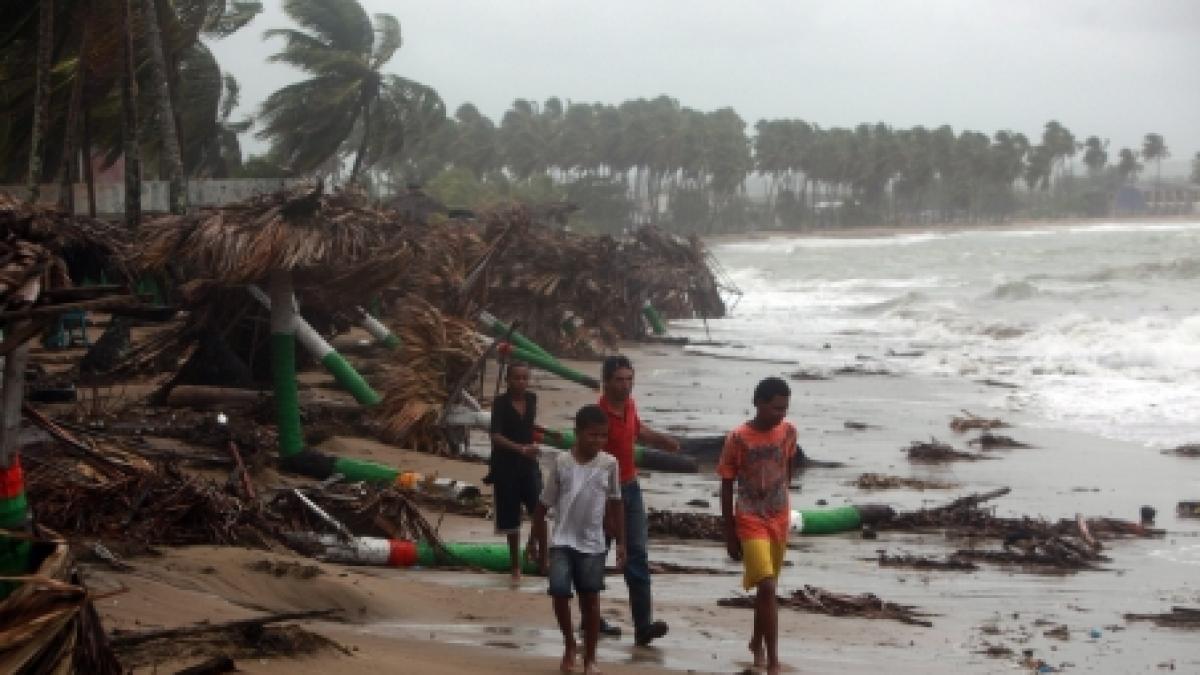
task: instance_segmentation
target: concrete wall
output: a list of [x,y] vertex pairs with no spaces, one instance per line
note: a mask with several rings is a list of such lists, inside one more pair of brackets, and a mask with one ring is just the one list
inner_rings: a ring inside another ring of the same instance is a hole
[[[269,179],[192,180],[188,182],[189,206],[219,206],[240,201],[259,194],[269,193],[301,184],[301,179]],[[96,211],[98,215],[116,215],[124,213],[124,184],[108,182],[95,184]],[[143,181],[142,186],[141,203],[143,212],[165,212],[169,211],[168,185],[167,181]],[[87,214],[87,190],[85,184],[75,184],[73,188],[77,214]],[[59,184],[45,184],[40,189],[39,203],[57,204],[59,193]],[[27,187],[18,185],[0,185],[0,191],[24,199],[28,193]]]

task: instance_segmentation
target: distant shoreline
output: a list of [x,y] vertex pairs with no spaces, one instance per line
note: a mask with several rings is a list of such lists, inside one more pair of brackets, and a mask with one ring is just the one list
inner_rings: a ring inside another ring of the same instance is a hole
[[1042,219],[1019,220],[1006,223],[954,223],[919,225],[881,226],[847,226],[812,228],[793,230],[755,230],[739,233],[723,233],[704,236],[704,240],[712,243],[779,238],[874,238],[913,234],[936,233],[941,234],[977,231],[1001,231],[1027,229],[1053,229],[1121,223],[1193,223],[1200,224],[1200,214],[1182,215],[1093,218],[1061,219],[1048,220]]

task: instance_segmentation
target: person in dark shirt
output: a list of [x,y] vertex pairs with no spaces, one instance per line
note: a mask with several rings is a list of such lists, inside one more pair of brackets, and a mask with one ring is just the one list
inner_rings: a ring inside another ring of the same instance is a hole
[[[506,535],[510,553],[512,580],[518,582],[521,576],[520,532],[522,506],[531,517],[538,504],[542,488],[542,478],[538,459],[539,449],[533,441],[537,402],[536,396],[528,390],[531,369],[526,363],[514,362],[508,366],[506,378],[507,391],[495,399],[492,408],[490,432],[492,443],[489,475],[493,485],[496,533]],[[525,552],[531,560],[536,560],[532,533]]]

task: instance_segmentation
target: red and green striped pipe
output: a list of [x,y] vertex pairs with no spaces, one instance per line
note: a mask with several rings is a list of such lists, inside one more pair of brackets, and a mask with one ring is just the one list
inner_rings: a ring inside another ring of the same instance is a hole
[[[295,300],[293,296],[285,303],[292,306],[292,331],[295,337],[304,348],[321,362],[339,384],[351,394],[358,403],[367,406],[375,405],[383,399],[365,380],[348,361],[329,344],[295,309]],[[273,298],[269,298],[257,286],[251,285],[247,287],[252,296],[272,312],[275,317]]]
[[28,522],[28,505],[25,488],[24,478],[19,455],[13,452],[6,467],[0,467],[0,529],[13,530],[24,530]]
[[667,329],[664,321],[661,315],[652,305],[647,299],[642,306],[642,312],[652,330],[655,335],[661,336],[667,334]]
[[[439,558],[434,547],[427,542],[369,537],[355,537],[345,540],[334,535],[306,533],[294,536],[301,542],[318,544],[322,550],[320,557],[328,561],[337,563],[407,568],[414,567],[436,567],[442,565],[466,565],[490,571],[503,573],[511,570],[510,552],[506,543],[448,543],[444,545],[449,557]],[[536,566],[521,554],[523,572],[532,574],[537,572]]]

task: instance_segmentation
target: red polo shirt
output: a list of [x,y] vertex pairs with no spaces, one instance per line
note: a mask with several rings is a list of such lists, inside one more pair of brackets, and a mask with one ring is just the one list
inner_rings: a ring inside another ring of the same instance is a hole
[[616,458],[619,468],[619,480],[623,483],[633,480],[638,476],[634,458],[634,447],[641,424],[632,397],[626,399],[622,411],[616,411],[602,394],[598,404],[608,417],[608,438],[605,450]]

